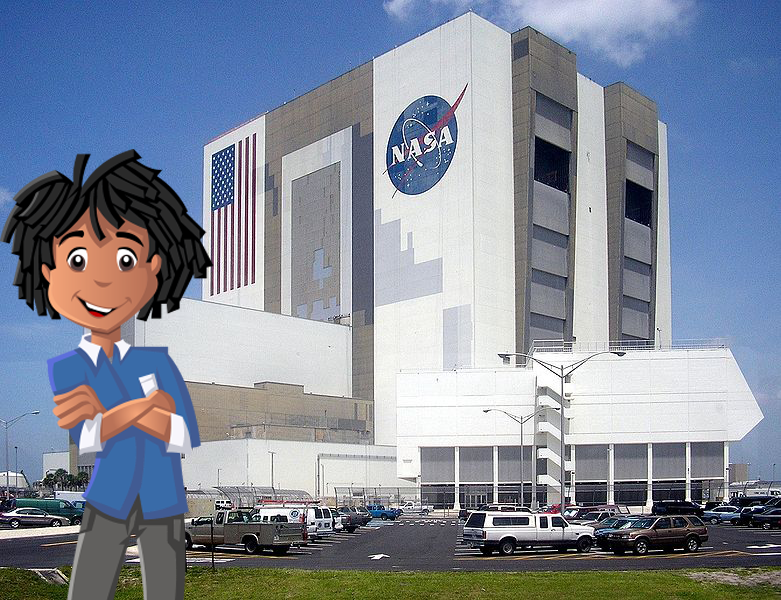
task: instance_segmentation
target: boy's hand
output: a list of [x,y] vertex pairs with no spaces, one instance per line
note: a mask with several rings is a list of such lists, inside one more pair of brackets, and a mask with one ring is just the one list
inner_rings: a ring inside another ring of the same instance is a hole
[[170,413],[176,413],[176,407],[174,399],[169,394],[162,390],[156,390],[146,397],[149,402],[153,407],[157,407]]
[[64,429],[70,429],[85,419],[92,419],[99,413],[104,413],[106,409],[101,403],[93,389],[87,385],[82,385],[67,393],[54,396],[54,401],[57,406],[53,410],[54,415],[59,418],[58,425]]

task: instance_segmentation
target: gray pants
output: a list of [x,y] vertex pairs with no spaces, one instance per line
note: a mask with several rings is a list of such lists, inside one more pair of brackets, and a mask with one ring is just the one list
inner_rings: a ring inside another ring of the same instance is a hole
[[182,600],[184,595],[184,582],[186,562],[186,553],[184,537],[184,519],[181,515],[158,519],[144,519],[139,498],[135,502],[126,520],[111,517],[86,504],[76,550],[67,600],[113,600],[120,570],[123,564],[127,547],[133,534],[137,537],[142,574],[144,600]]

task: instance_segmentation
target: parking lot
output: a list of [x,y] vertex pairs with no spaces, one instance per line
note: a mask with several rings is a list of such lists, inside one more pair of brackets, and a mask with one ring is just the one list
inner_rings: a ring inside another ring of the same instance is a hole
[[[277,556],[267,552],[248,556],[241,548],[218,547],[214,554],[215,567],[283,567],[314,569],[401,570],[449,571],[602,570],[664,569],[717,567],[781,566],[781,530],[765,530],[729,525],[708,525],[709,539],[697,553],[651,551],[647,556],[618,556],[597,549],[581,554],[574,551],[563,553],[545,549],[520,551],[510,556],[486,556],[460,543],[463,524],[453,517],[403,515],[398,521],[374,520],[354,533],[336,533],[321,541],[312,542],[283,556]],[[72,563],[77,539],[76,527],[54,534],[48,528],[35,531],[43,537],[20,537],[0,538],[0,565],[33,568],[56,567]],[[197,546],[187,552],[187,565],[211,565],[212,553]],[[129,546],[125,564],[136,565],[140,562],[136,546]]]

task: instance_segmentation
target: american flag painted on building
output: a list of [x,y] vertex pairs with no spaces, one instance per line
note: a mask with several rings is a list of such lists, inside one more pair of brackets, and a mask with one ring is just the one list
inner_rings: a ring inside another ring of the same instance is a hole
[[255,133],[211,155],[211,257],[214,265],[210,272],[210,296],[255,283],[255,257],[257,190],[256,160],[257,140]]

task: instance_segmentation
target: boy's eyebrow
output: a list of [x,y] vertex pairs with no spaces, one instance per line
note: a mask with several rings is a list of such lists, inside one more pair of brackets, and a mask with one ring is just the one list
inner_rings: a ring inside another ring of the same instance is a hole
[[71,237],[84,237],[84,232],[80,230],[78,231],[74,231],[67,233],[62,237],[58,243],[58,246],[62,244],[63,242]]
[[134,241],[140,245],[143,246],[143,244],[141,240],[136,236],[130,233],[126,232],[119,231],[116,233],[116,237],[129,239]]

